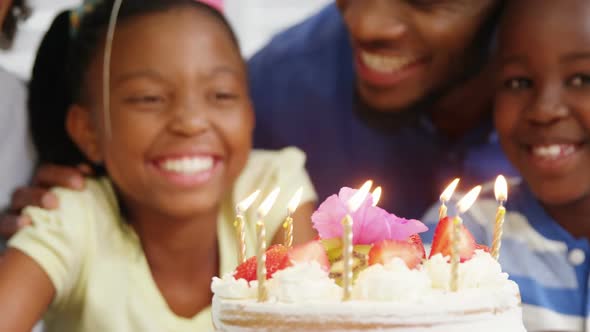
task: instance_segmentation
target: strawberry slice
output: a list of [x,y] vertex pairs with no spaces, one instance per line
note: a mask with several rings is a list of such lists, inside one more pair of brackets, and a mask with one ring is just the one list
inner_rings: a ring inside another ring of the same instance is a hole
[[[451,253],[453,225],[452,219],[446,217],[440,221],[435,230],[430,257],[431,257],[439,253],[445,256],[451,256]],[[473,256],[476,246],[475,240],[467,228],[462,224],[459,234],[460,239],[458,244],[460,260],[462,262],[468,260]]]
[[289,249],[282,245],[273,245],[267,250],[266,255],[266,263],[267,277],[268,279],[272,278],[273,274],[277,271],[284,269],[291,266],[288,257],[288,253]]
[[475,246],[475,250],[483,250],[485,252],[490,253],[491,251],[489,247],[485,245],[480,244],[476,244]]
[[[288,256],[289,249],[281,245],[273,245],[266,250],[266,261],[267,279],[270,279],[275,272],[283,269],[291,265]],[[257,279],[257,260],[255,256],[250,258],[236,268],[234,275],[235,280],[244,279],[247,281],[252,281]]]
[[369,265],[380,264],[385,264],[396,257],[402,259],[410,269],[417,267],[425,257],[425,250],[420,238],[417,234],[411,236],[406,240],[385,240],[374,245],[369,252]]
[[329,271],[330,267],[330,263],[326,251],[324,247],[320,241],[310,241],[310,242],[296,246],[289,250],[288,255],[289,260],[291,264],[308,262],[315,261],[319,263],[324,270]]
[[257,280],[257,264],[256,257],[251,257],[237,267],[234,273],[234,277],[236,280],[243,279],[247,281]]

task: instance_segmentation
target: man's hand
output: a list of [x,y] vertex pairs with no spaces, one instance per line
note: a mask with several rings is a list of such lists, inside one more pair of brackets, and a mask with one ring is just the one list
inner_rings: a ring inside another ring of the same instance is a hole
[[56,209],[59,205],[58,199],[53,193],[48,190],[53,187],[63,187],[75,190],[84,190],[84,177],[92,174],[92,170],[89,166],[84,164],[77,167],[73,167],[50,164],[46,164],[39,167],[30,186],[18,188],[14,191],[9,209],[0,215],[0,236],[6,239],[9,238],[21,228],[31,224],[31,220],[26,216],[20,215],[22,209],[27,206],[37,206],[46,209]]

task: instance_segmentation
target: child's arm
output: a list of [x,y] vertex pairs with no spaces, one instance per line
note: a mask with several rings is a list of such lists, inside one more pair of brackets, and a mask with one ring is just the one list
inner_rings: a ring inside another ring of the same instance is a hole
[[0,260],[0,331],[29,332],[39,320],[47,309],[53,298],[56,290],[48,276],[44,271],[33,259],[16,249],[9,249],[6,253]]
[[[79,192],[58,188],[52,191],[59,198],[60,208],[53,210],[48,210],[32,207],[25,208],[24,213],[32,219],[32,225],[19,231],[10,241],[8,245],[10,249],[0,263],[0,331],[24,331],[29,332],[45,311],[55,308],[66,311],[72,303],[79,303],[71,297],[79,283],[83,262],[87,261],[86,253],[89,243],[89,230],[94,220],[92,212],[97,208],[94,198],[90,193],[91,187],[96,193],[99,188],[98,183],[92,182],[92,184],[87,183],[87,191]],[[55,318],[60,320],[68,318],[59,316]]]

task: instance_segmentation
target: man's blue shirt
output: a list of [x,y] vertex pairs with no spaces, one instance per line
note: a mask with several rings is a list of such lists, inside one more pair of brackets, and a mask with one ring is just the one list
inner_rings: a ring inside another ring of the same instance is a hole
[[491,118],[457,142],[452,142],[439,135],[426,119],[388,130],[378,129],[374,123],[369,123],[356,106],[354,65],[348,33],[336,6],[331,4],[314,16],[278,35],[249,62],[250,85],[256,114],[255,146],[259,148],[278,148],[293,144],[305,151],[308,157],[307,167],[321,199],[338,191],[341,186],[359,186],[368,178],[384,188],[381,206],[403,217],[420,217],[453,177],[461,177],[465,185],[487,181],[500,173],[509,174],[514,173],[503,155],[493,133]]

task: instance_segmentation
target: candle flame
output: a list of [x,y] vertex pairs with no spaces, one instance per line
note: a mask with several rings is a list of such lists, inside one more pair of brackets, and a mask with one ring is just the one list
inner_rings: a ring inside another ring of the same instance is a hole
[[288,210],[289,214],[293,214],[299,205],[302,197],[303,188],[301,187],[300,187],[291,199],[288,204]]
[[347,203],[349,212],[354,212],[359,209],[361,205],[364,201],[369,193],[370,190],[373,184],[373,180],[367,180],[361,187],[349,200]]
[[373,192],[372,193],[372,204],[373,206],[377,206],[377,205],[380,200],[382,193],[382,189],[379,185],[379,187],[375,188]]
[[249,208],[259,195],[261,190],[257,190],[251,194],[246,198],[239,203],[236,208],[238,212],[238,214],[241,214],[245,212]]
[[441,202],[448,202],[452,197],[457,187],[460,180],[459,178],[456,178],[449,184],[440,196],[440,197]]
[[475,202],[481,191],[482,187],[480,186],[476,186],[465,195],[457,204],[457,209],[459,214],[462,214],[466,212]]
[[260,219],[266,216],[274,204],[280,192],[280,188],[277,187],[269,194],[261,204],[258,209],[257,211]]
[[496,180],[495,185],[495,196],[497,201],[500,202],[505,202],[507,199],[508,193],[507,182],[504,176],[503,175],[499,175]]

